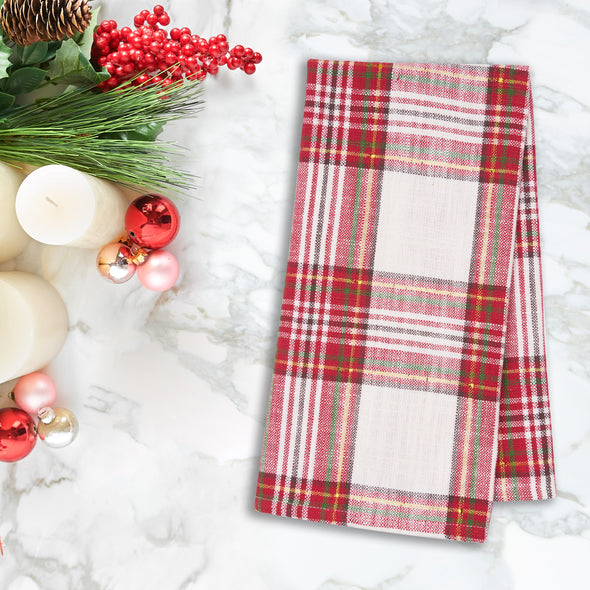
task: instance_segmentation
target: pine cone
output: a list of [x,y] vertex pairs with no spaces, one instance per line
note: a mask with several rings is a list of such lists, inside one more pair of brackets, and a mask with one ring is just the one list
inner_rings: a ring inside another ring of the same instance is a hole
[[0,10],[0,26],[6,35],[20,46],[30,45],[38,41],[59,41],[85,30],[91,20],[91,11],[85,0],[5,0]]

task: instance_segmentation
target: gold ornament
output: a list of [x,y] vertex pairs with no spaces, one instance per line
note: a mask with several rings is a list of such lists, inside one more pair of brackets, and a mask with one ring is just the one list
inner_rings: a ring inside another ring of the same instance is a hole
[[91,17],[91,11],[86,0],[5,0],[0,10],[0,26],[6,35],[16,43],[22,46],[30,45],[38,41],[60,41],[84,31],[90,23]]
[[97,267],[101,275],[115,284],[120,284],[126,282],[135,274],[136,268],[131,250],[127,245],[120,243],[111,243],[102,248],[97,257]]
[[75,438],[78,432],[78,423],[74,414],[65,408],[54,408],[46,407],[40,409],[38,414],[39,422],[37,425],[37,431],[39,436],[48,446],[56,448],[64,447],[70,444]]

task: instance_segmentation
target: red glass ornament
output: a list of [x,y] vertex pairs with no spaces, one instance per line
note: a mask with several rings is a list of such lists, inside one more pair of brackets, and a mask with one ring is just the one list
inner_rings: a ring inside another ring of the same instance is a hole
[[126,212],[125,221],[125,227],[131,241],[143,248],[156,249],[167,246],[176,236],[179,230],[180,218],[177,208],[168,198],[158,195],[151,194],[142,196],[133,201]]
[[26,456],[31,452],[35,445],[37,438],[33,420],[30,415],[22,410],[14,408],[5,408],[0,411],[0,461],[7,462],[12,462],[20,460]]

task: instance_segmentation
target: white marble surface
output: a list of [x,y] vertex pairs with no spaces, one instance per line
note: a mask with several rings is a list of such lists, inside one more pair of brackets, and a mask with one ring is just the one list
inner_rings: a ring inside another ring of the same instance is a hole
[[[58,384],[61,403],[75,410],[81,422],[81,435],[74,445],[58,452],[40,445],[24,462],[0,466],[0,535],[5,549],[0,561],[1,590],[261,590],[526,589],[586,588],[590,572],[590,381],[588,372],[590,311],[590,69],[590,0],[173,0],[165,2],[175,23],[206,35],[226,32],[231,43],[243,43],[263,52],[264,60],[255,76],[226,71],[206,82],[207,106],[197,120],[169,129],[169,135],[190,148],[183,165],[201,176],[197,198],[181,203],[183,228],[173,247],[184,269],[178,286],[160,297],[133,284],[117,287],[103,283],[94,270],[95,252],[30,247],[18,260],[1,266],[43,272],[61,291],[70,312],[70,333],[64,350],[48,369]],[[316,525],[254,513],[253,499],[286,261],[304,88],[305,61],[310,57],[384,60],[522,63],[531,65],[534,87],[550,377],[559,498],[549,503],[495,505],[488,542],[475,546]],[[144,6],[139,2],[103,1],[105,15],[126,24]]]

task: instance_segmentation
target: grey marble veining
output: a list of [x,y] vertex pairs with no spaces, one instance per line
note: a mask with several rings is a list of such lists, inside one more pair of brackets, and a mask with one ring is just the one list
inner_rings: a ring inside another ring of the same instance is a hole
[[[94,268],[95,252],[31,246],[16,260],[0,267],[37,271],[53,281],[65,299],[70,315],[70,333],[63,351],[47,369],[58,384],[60,403],[76,412],[82,427],[77,443],[61,451],[39,447],[22,463],[0,466],[0,535],[5,549],[0,561],[1,590],[384,590],[436,588],[473,589],[585,588],[588,580],[590,540],[590,338],[590,85],[587,60],[590,53],[590,2],[586,0],[325,0],[198,0],[163,1],[175,23],[207,36],[224,31],[232,44],[243,43],[263,52],[264,60],[254,77],[226,71],[205,82],[206,108],[195,120],[175,125],[166,133],[190,149],[179,164],[199,176],[199,189],[180,205],[183,229],[171,248],[182,264],[181,280],[172,291],[157,296],[134,283],[116,287],[103,283]],[[487,543],[474,546],[303,523],[255,514],[253,502],[289,239],[304,86],[305,61],[311,57],[418,62],[521,63],[530,65],[533,80],[550,384],[559,494],[555,502],[496,504]],[[103,15],[126,25],[144,5],[104,0]],[[0,387],[0,402],[5,402],[8,385]]]

